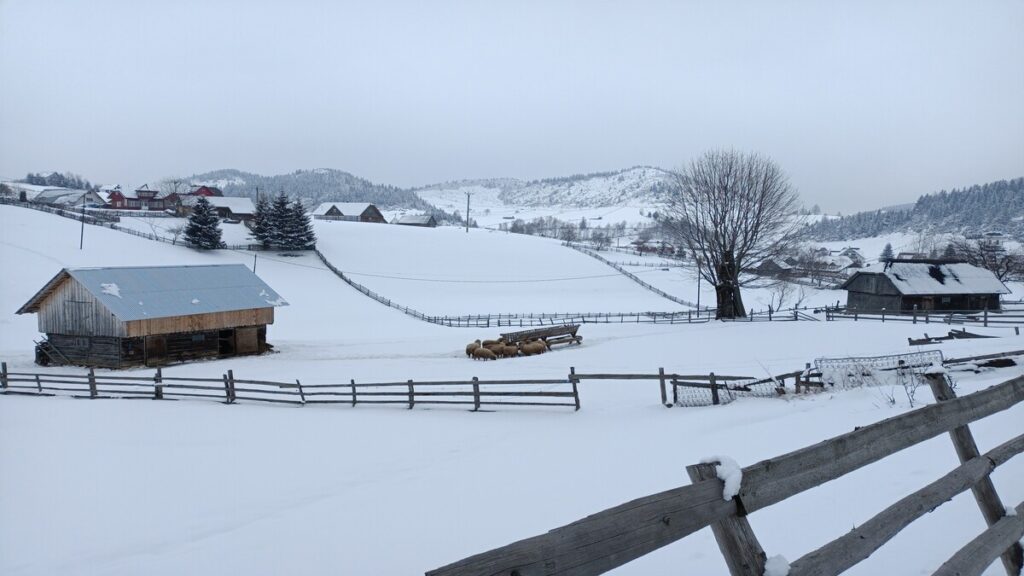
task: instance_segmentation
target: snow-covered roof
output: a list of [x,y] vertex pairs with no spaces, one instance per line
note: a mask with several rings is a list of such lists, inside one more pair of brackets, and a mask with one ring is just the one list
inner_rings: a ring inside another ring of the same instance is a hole
[[226,265],[126,267],[106,268],[79,268],[63,269],[19,310],[18,314],[37,312],[47,296],[69,277],[76,280],[121,321],[127,321],[281,306],[287,305],[286,301],[243,264]]
[[198,202],[199,198],[205,198],[214,208],[228,208],[233,214],[246,215],[255,213],[255,207],[251,199],[246,197],[236,197],[214,196],[210,197],[194,196],[187,196],[182,199],[182,204],[186,206],[191,206]]
[[397,221],[398,224],[429,224],[433,217],[428,214],[407,214],[400,217]]
[[911,262],[894,261],[887,264],[875,264],[860,271],[844,284],[844,289],[858,274],[871,273],[883,273],[903,295],[976,294],[1007,294],[1011,292],[991,271],[965,263]]
[[319,205],[312,213],[314,215],[325,215],[333,205],[345,216],[359,216],[374,204],[369,203],[345,202],[326,202]]

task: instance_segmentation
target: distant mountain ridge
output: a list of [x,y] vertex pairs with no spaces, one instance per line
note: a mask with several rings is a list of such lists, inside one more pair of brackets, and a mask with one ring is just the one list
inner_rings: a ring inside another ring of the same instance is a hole
[[528,181],[512,178],[459,180],[415,188],[415,192],[431,193],[463,190],[472,191],[497,191],[499,199],[506,204],[520,206],[555,206],[594,207],[656,204],[665,192],[675,186],[671,172],[651,166],[636,166],[623,170],[585,174]]
[[261,194],[276,194],[281,191],[310,205],[331,201],[345,202],[350,201],[357,202],[362,201],[371,202],[384,209],[405,208],[432,210],[431,205],[409,190],[389,185],[377,184],[343,171],[334,169],[297,170],[288,174],[265,176],[233,169],[222,169],[191,176],[185,179],[192,184],[204,184],[218,187],[228,196],[256,198],[257,188]]

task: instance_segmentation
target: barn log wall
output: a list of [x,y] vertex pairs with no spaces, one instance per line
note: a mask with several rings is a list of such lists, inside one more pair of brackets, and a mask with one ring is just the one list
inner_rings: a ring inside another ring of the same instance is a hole
[[137,337],[161,334],[172,334],[209,331],[248,326],[261,326],[272,324],[274,320],[274,311],[272,307],[264,308],[160,318],[131,321],[125,323],[127,336],[132,337]]
[[39,331],[48,334],[55,334],[85,336],[123,337],[127,335],[124,323],[120,322],[112,313],[79,283],[70,278],[56,287],[52,294],[42,303],[37,314]]

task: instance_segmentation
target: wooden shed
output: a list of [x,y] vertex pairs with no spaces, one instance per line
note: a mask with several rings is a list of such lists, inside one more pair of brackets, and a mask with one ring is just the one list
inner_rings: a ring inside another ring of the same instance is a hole
[[1000,310],[1000,295],[1010,293],[1006,287],[991,271],[965,263],[923,259],[895,260],[861,269],[839,287],[848,291],[847,308],[865,311],[887,310],[892,311],[932,310],[965,311]]
[[37,313],[40,332],[47,337],[36,346],[36,361],[42,364],[67,364],[115,368],[145,365],[152,366],[197,358],[257,354],[267,351],[266,327],[274,322],[274,308],[288,303],[244,265],[230,265],[126,267],[63,269],[18,310],[18,314]]

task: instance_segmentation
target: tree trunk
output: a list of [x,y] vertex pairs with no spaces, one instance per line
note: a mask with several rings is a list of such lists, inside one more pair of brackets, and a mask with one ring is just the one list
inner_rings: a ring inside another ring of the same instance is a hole
[[728,252],[723,255],[722,262],[719,266],[718,273],[719,284],[715,286],[717,304],[716,319],[728,319],[745,317],[746,313],[740,292],[738,280],[738,271],[732,254]]

